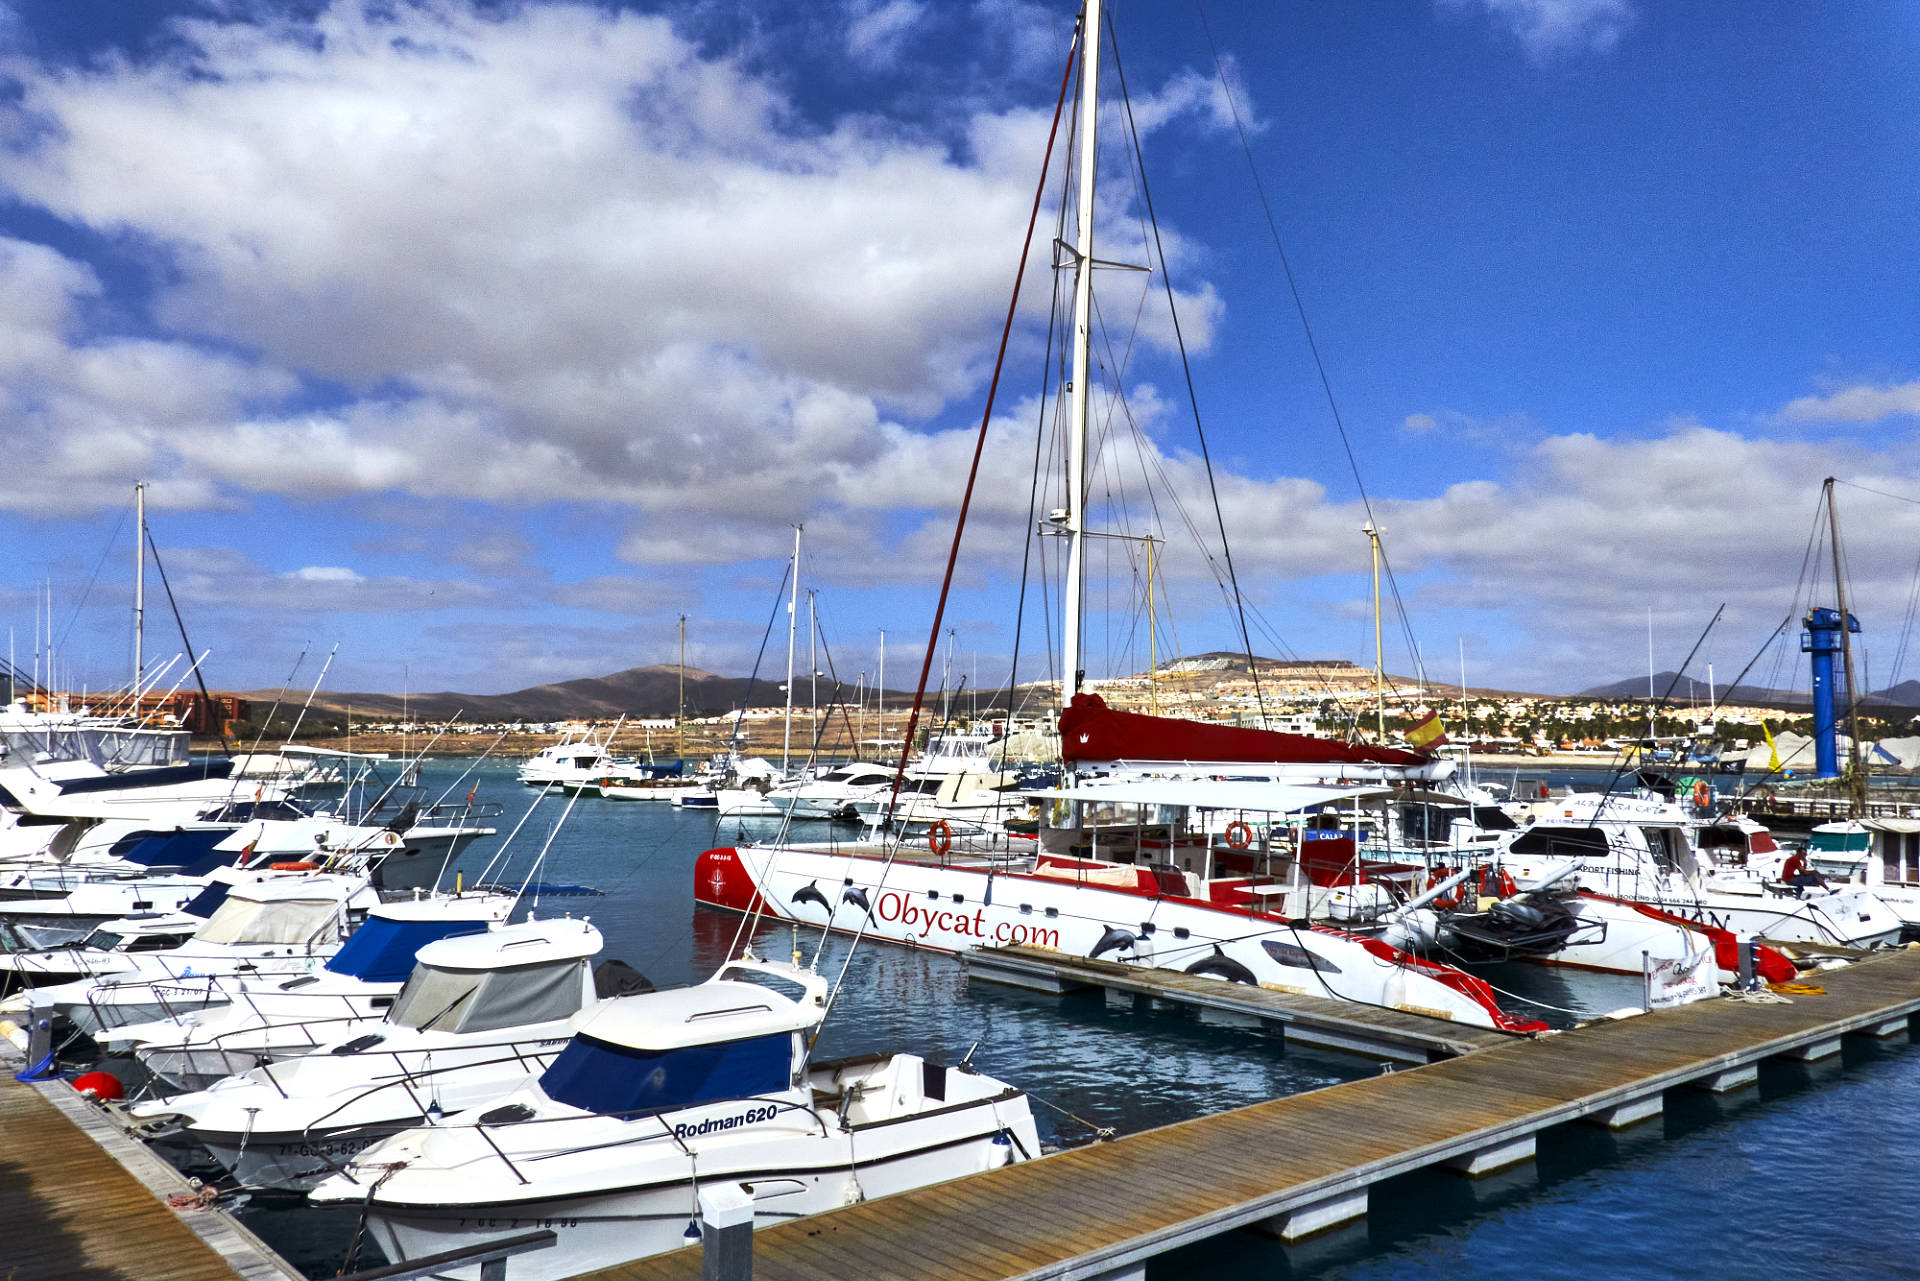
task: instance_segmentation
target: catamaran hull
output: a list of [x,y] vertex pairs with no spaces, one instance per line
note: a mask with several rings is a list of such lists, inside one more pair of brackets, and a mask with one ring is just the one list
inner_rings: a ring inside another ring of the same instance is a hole
[[1017,945],[1199,973],[1295,993],[1329,997],[1417,1012],[1481,1027],[1536,1030],[1504,1015],[1483,983],[1448,967],[1421,963],[1386,944],[1185,899],[1126,892],[1050,877],[768,846],[710,849],[696,863],[695,901],[736,911],[758,911],[785,919],[953,953],[972,947]]
[[[368,1228],[390,1260],[406,1260],[484,1243],[511,1234],[545,1228],[557,1233],[556,1247],[517,1257],[512,1264],[514,1281],[552,1281],[692,1244],[686,1230],[697,1215],[696,1187],[684,1177],[673,1182],[613,1192],[522,1203],[405,1207],[380,1202],[377,1193],[367,1215]],[[1016,1154],[997,1129],[877,1158],[861,1154],[855,1167],[840,1161],[830,1164],[703,1170],[698,1186],[748,1185],[755,1191],[756,1229],[865,1200],[886,1196],[1012,1163]],[[847,1152],[848,1138],[838,1135],[807,1146]],[[478,1267],[446,1272],[449,1277],[477,1277]]]

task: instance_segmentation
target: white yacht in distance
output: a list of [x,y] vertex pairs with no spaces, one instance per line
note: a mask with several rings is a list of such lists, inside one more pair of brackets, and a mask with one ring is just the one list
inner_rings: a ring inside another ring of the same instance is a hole
[[542,749],[523,763],[518,771],[518,781],[530,787],[540,788],[553,787],[561,791],[580,790],[596,791],[602,777],[621,773],[627,764],[611,755],[607,744],[595,742],[590,731],[582,731],[578,737],[570,733],[559,742]]
[[309,1194],[316,1203],[358,1206],[389,1259],[405,1261],[542,1225],[558,1233],[558,1246],[514,1261],[520,1281],[564,1277],[680,1247],[702,1188],[728,1184],[752,1195],[757,1227],[1039,1156],[1038,1138],[1025,1094],[963,1065],[949,1069],[905,1052],[834,1063],[811,1063],[808,1049],[829,1002],[826,980],[799,965],[758,961],[747,955],[699,985],[608,1000],[576,1015],[572,1040],[537,1080],[456,1118],[402,1132],[365,1150]]

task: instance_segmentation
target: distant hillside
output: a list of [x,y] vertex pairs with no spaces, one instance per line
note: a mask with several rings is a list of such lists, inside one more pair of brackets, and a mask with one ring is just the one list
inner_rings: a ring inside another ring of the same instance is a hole
[[[417,693],[407,696],[367,693],[323,693],[314,698],[315,706],[339,713],[351,709],[356,717],[400,717],[404,713],[415,719],[429,721],[458,715],[466,721],[539,721],[672,716],[679,697],[679,668],[669,663],[629,669],[606,676],[545,684],[500,695],[477,695],[452,692]],[[685,679],[686,714],[690,717],[716,715],[737,709],[746,695],[750,680],[687,668]],[[779,678],[753,682],[752,705],[758,707],[783,706],[785,699]],[[275,696],[271,691],[246,696],[269,704]],[[823,701],[832,691],[832,682],[823,677],[820,688]],[[803,682],[796,690],[797,702],[804,702],[810,690]],[[889,691],[889,702],[904,696]]]
[[[1746,703],[1772,705],[1807,705],[1810,697],[1805,691],[1771,689],[1762,687],[1737,686],[1732,688],[1718,687],[1713,692],[1717,701],[1724,703]],[[1655,674],[1651,683],[1656,697],[1667,695],[1670,687],[1674,699],[1704,698],[1709,690],[1704,676],[1675,678],[1675,673],[1666,671]],[[1583,690],[1577,697],[1646,700],[1650,681],[1642,675]]]

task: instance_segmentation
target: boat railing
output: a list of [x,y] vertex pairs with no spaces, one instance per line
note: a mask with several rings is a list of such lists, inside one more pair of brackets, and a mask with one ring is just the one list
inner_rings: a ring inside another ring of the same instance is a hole
[[507,1281],[507,1258],[550,1247],[556,1243],[557,1235],[552,1229],[541,1229],[476,1245],[467,1246],[377,1268],[346,1274],[342,1281],[406,1281],[437,1276],[453,1268],[479,1265],[481,1281]]
[[[304,1126],[302,1135],[310,1135],[344,1110],[384,1091],[400,1089],[405,1091],[423,1118],[431,1109],[413,1089],[415,1083],[451,1073],[464,1072],[516,1062],[530,1075],[535,1070],[543,1071],[564,1046],[565,1037],[537,1038],[522,1037],[514,1040],[437,1047],[417,1046],[382,1050],[372,1047],[356,1052],[356,1058],[384,1057],[393,1059],[398,1076],[369,1085]],[[496,1058],[471,1060],[425,1068],[410,1068],[404,1060],[408,1056],[430,1059],[434,1053],[446,1054],[456,1051],[485,1051],[498,1048],[510,1051]],[[285,1091],[272,1076],[270,1068],[262,1068],[262,1075],[286,1098]],[[549,1049],[532,1048],[549,1039],[557,1042]]]

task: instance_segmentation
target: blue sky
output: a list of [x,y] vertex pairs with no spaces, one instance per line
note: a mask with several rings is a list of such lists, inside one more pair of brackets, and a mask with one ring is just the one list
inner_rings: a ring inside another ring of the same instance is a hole
[[[74,1],[0,8],[0,610],[29,666],[37,595],[52,583],[56,645],[74,685],[125,679],[131,482],[149,481],[151,523],[215,685],[278,687],[302,649],[340,648],[332,688],[502,690],[670,659],[683,612],[692,663],[731,674],[751,667],[796,521],[809,526],[803,568],[842,673],[873,672],[878,629],[888,630],[888,684],[904,685],[924,638],[1073,19],[1071,3],[561,4]],[[1407,671],[1409,633],[1439,674],[1514,687],[1569,691],[1641,669],[1651,609],[1658,665],[1675,667],[1720,602],[1728,611],[1703,652],[1722,677],[1746,663],[1792,604],[1821,477],[1842,477],[1853,583],[1875,686],[1895,671],[1920,536],[1919,498],[1920,314],[1913,266],[1920,216],[1909,152],[1920,121],[1920,17],[1899,3],[1654,5],[1627,0],[1415,0],[1373,5],[1216,3],[1205,12],[1409,613],[1389,628],[1389,667]],[[1363,507],[1275,251],[1197,7],[1118,0],[1112,9],[1236,564],[1267,652],[1370,661]],[[1159,652],[1233,647],[1235,625],[1173,500],[1217,543],[1158,274],[1099,273],[1106,346],[1096,410],[1114,425],[1094,474],[1103,525],[1162,534]],[[994,680],[1010,654],[1045,351],[1051,218],[1043,219],[950,618],[956,653]],[[1088,658],[1093,674],[1138,669],[1148,656],[1132,544],[1104,545]],[[1113,97],[1102,115],[1100,257],[1152,263]],[[1021,675],[1042,672],[1045,620],[1030,599]],[[1157,525],[1140,498],[1147,476],[1166,485]],[[149,654],[180,647],[156,624]]]

